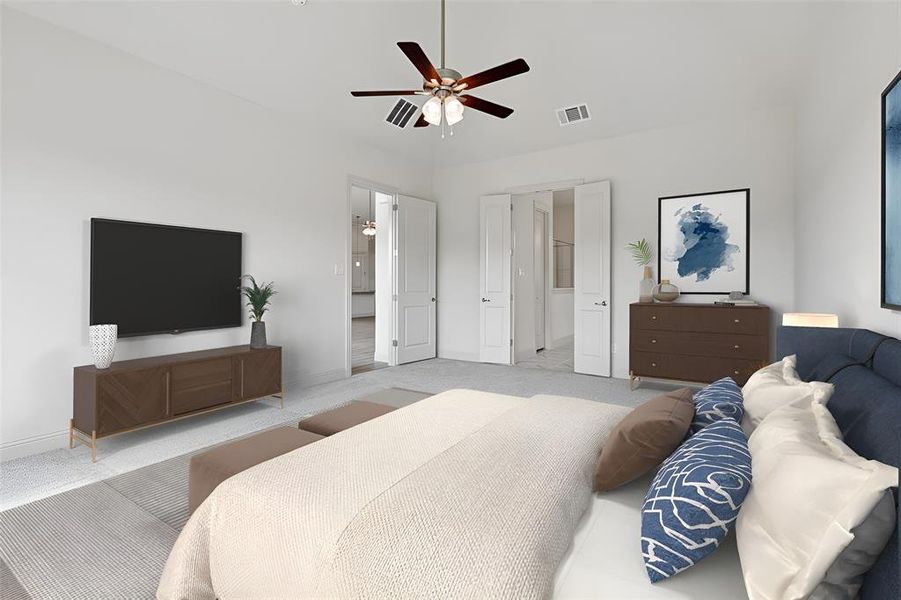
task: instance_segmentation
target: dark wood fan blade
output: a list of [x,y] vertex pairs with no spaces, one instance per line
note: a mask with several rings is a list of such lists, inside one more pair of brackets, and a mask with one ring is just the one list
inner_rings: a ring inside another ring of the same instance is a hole
[[510,108],[476,97],[469,95],[464,95],[459,97],[466,107],[483,112],[502,119],[506,118],[512,114],[514,110]]
[[467,90],[471,89],[494,82],[528,72],[530,69],[528,65],[524,60],[520,58],[476,74],[465,77],[454,84],[455,89],[460,88]]
[[398,42],[399,47],[422,75],[426,81],[434,80],[440,83],[441,77],[418,43],[414,42]]
[[418,128],[423,127],[427,127],[430,125],[429,124],[425,119],[424,115],[420,114],[420,115],[417,121],[415,122],[414,127]]
[[389,90],[387,91],[351,91],[351,95],[355,97],[384,96],[393,96],[414,95],[418,93],[418,90]]

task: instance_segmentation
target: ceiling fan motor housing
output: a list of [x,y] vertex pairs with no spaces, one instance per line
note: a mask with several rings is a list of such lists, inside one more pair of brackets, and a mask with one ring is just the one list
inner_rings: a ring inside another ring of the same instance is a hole
[[432,91],[436,89],[450,91],[455,82],[463,78],[462,74],[454,69],[444,68],[436,68],[437,73],[441,76],[442,79],[437,88],[429,81],[424,81],[423,89],[427,91]]

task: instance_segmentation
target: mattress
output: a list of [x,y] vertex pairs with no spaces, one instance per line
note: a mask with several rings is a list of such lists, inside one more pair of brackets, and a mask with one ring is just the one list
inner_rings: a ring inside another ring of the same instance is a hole
[[710,598],[747,599],[733,531],[718,550],[693,567],[669,579],[652,585],[645,572],[640,549],[640,509],[651,478],[646,477],[615,490],[594,496],[580,524],[568,553],[557,572],[554,591],[554,599],[614,599],[619,600],[642,599],[659,599],[664,600]]

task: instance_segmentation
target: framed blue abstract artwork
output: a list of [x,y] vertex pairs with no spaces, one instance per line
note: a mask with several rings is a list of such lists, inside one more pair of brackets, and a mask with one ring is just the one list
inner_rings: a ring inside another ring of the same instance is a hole
[[714,294],[723,295],[733,291],[750,292],[749,278],[750,264],[749,246],[750,242],[750,189],[742,189],[659,198],[658,233],[658,277],[669,281],[679,287],[683,294]]
[[901,311],[901,74],[900,72],[882,94],[882,296],[882,307]]

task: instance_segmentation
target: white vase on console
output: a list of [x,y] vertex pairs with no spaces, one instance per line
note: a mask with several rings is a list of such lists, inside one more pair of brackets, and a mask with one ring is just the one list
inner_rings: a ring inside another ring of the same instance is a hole
[[117,340],[118,329],[116,324],[102,324],[90,326],[89,333],[89,338],[91,350],[95,365],[99,369],[104,369],[109,368],[114,357]]

